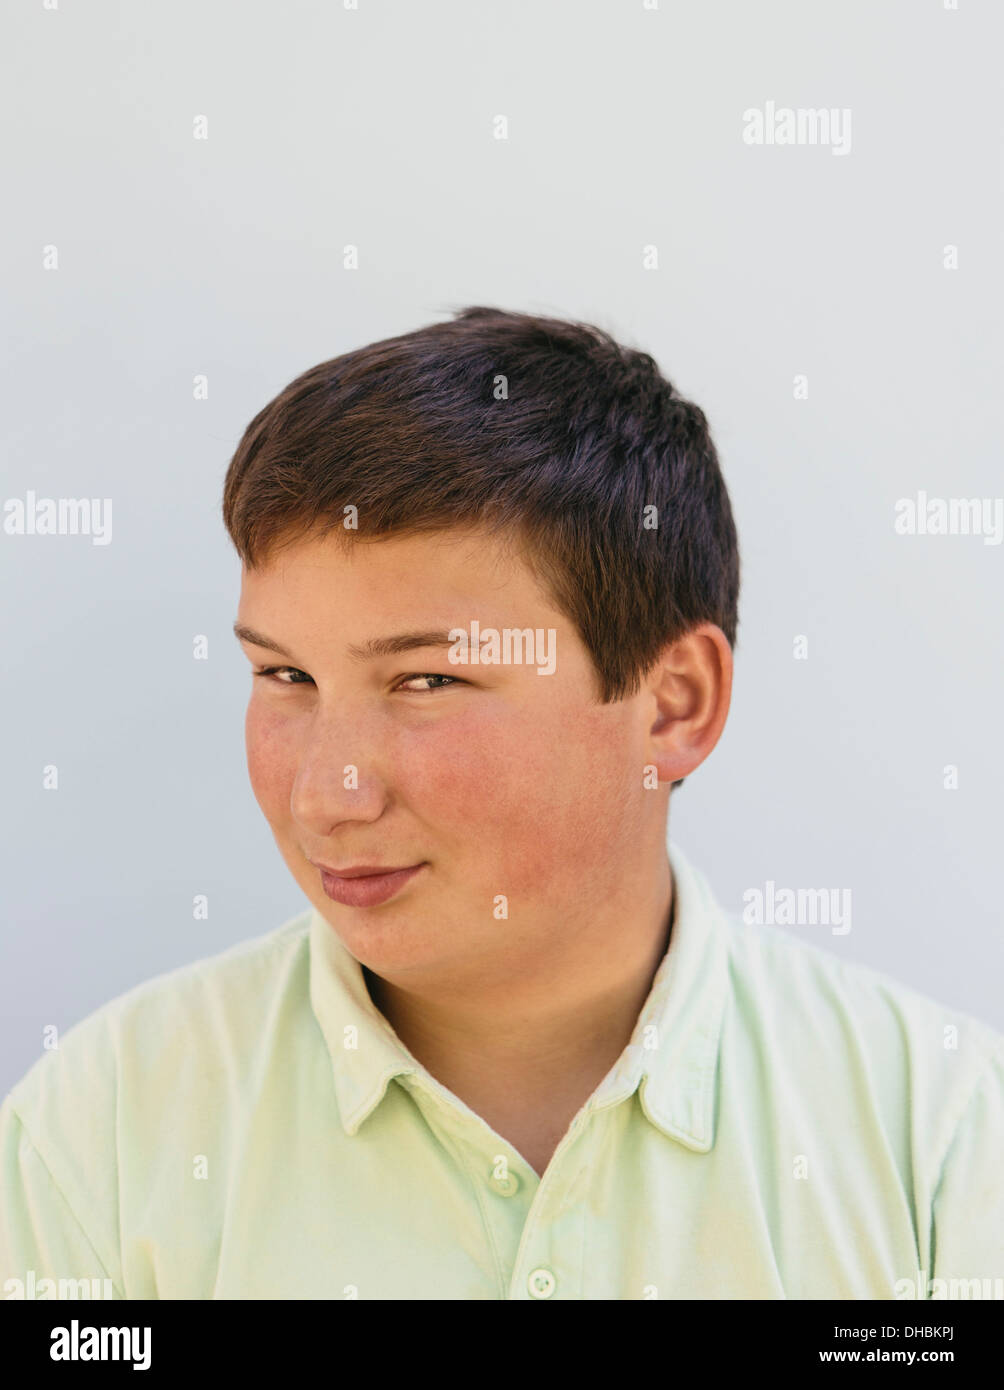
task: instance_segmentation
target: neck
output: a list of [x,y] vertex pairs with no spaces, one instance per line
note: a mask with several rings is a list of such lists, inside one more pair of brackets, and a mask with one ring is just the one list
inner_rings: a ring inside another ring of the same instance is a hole
[[570,933],[557,956],[550,950],[540,971],[522,969],[499,978],[494,988],[411,990],[363,970],[372,1000],[410,1052],[440,1082],[475,1108],[482,1097],[529,1105],[560,1094],[587,1097],[626,1048],[669,943],[674,907],[674,888],[668,860],[664,855],[643,896],[608,907],[587,934]]

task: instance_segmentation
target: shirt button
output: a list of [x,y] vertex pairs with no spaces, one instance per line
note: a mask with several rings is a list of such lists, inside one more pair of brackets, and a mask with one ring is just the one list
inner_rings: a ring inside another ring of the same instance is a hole
[[528,1279],[528,1289],[531,1296],[535,1298],[547,1298],[551,1296],[556,1286],[556,1279],[550,1270],[540,1267],[531,1272]]
[[504,1179],[495,1177],[492,1178],[492,1186],[494,1191],[499,1195],[507,1197],[513,1195],[518,1191],[520,1184],[518,1176],[510,1171]]

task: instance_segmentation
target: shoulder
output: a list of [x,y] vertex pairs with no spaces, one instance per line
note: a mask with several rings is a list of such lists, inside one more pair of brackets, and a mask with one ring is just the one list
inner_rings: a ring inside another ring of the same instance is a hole
[[[143,1226],[146,1209],[166,1190],[168,1204],[177,1200],[178,1172],[209,1151],[222,1158],[236,1147],[262,1078],[272,1062],[285,1069],[299,1038],[312,1038],[309,999],[309,909],[273,931],[148,980],[118,996],[66,1031],[12,1089],[0,1106],[0,1268],[64,1271],[102,1271],[120,1293],[127,1285],[122,1252],[125,1234]],[[178,1232],[184,1230],[184,1215],[176,1212]]]
[[879,1118],[897,1116],[901,1125],[925,1137],[935,1152],[944,1152],[976,1089],[1004,1087],[1004,1036],[987,1023],[941,1002],[883,972],[839,956],[835,950],[801,940],[775,926],[748,926],[738,916],[722,914],[718,921],[728,963],[731,1026],[735,1033],[767,1060],[774,1078],[812,1089],[818,1105],[840,1107],[842,1098],[851,1097],[859,1115],[870,1109]]
[[123,1094],[163,1099],[233,1070],[245,1071],[262,1045],[267,1017],[290,994],[307,998],[309,908],[267,933],[146,980],[100,1007],[67,1030],[10,1090],[3,1110],[14,1116],[40,1154],[60,1153],[68,1165],[82,1135],[104,1135],[110,1144],[118,1142]]

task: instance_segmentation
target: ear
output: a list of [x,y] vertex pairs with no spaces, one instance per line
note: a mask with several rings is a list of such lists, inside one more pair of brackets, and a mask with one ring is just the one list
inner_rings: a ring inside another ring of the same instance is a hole
[[715,624],[703,623],[666,647],[650,671],[647,682],[654,709],[649,735],[650,743],[648,761],[657,767],[660,782],[674,782],[689,775],[708,757],[720,738],[730,707],[733,667],[732,650],[723,632]]

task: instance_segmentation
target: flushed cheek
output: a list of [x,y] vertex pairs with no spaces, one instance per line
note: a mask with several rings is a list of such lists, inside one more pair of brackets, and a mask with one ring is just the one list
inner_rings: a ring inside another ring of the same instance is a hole
[[252,699],[248,707],[245,724],[245,741],[249,777],[255,797],[267,819],[272,821],[289,816],[291,790],[296,776],[296,750],[294,732],[288,720],[278,716]]
[[449,851],[468,877],[491,881],[478,883],[475,892],[506,893],[512,897],[537,898],[550,887],[563,893],[579,882],[595,859],[596,788],[591,787],[588,768],[576,764],[563,747],[557,731],[542,738],[539,728],[532,739],[522,727],[516,732],[497,724],[490,729],[453,727],[447,741],[426,740],[421,749],[413,748],[408,781],[417,813],[429,824],[439,846]]
[[644,814],[641,772],[634,773],[632,749],[623,729],[608,721],[589,738],[582,715],[578,721],[550,731],[552,735],[524,754],[519,776],[505,784],[505,832],[500,842],[505,870],[515,893],[562,902],[609,892],[624,863],[630,861],[643,834]]

